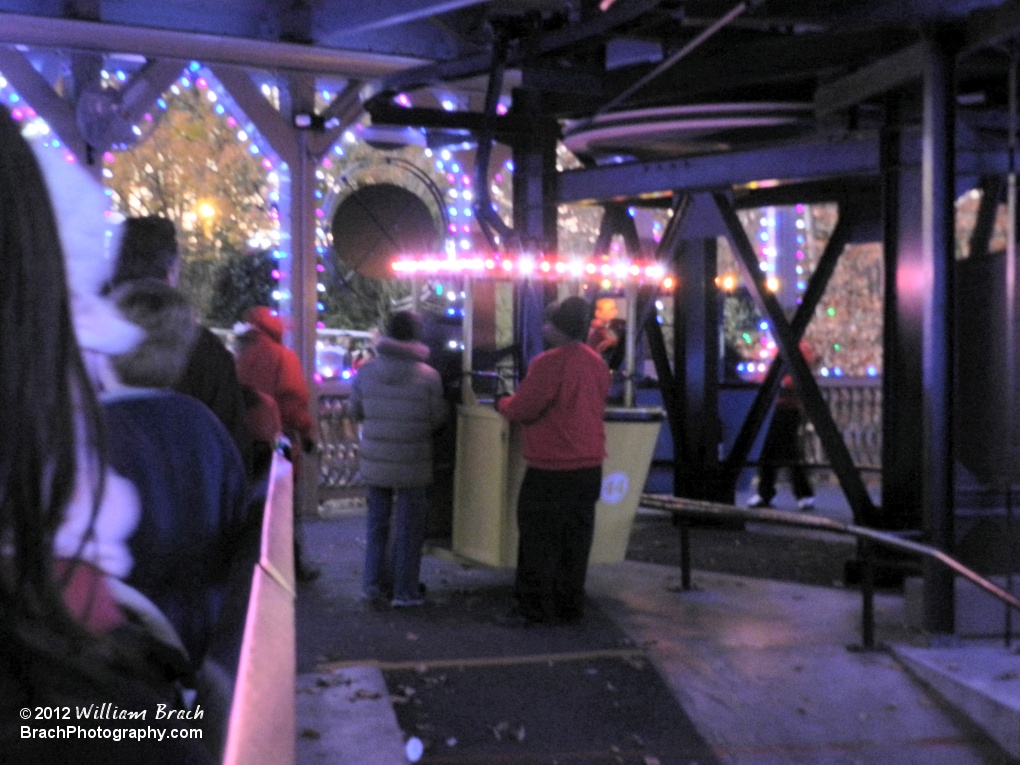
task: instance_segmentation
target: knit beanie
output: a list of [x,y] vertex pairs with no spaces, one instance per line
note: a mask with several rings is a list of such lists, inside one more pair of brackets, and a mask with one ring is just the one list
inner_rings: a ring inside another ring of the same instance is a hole
[[580,341],[586,338],[589,330],[590,322],[590,308],[587,302],[582,297],[567,297],[561,302],[550,307],[548,319],[553,326],[572,340]]
[[154,215],[128,218],[123,224],[123,233],[115,271],[110,283],[114,285],[137,279],[167,279],[177,263],[179,256],[175,225],[168,219]]
[[420,341],[422,336],[422,326],[420,318],[416,313],[409,311],[401,311],[392,315],[387,323],[386,335],[395,340],[403,342]]

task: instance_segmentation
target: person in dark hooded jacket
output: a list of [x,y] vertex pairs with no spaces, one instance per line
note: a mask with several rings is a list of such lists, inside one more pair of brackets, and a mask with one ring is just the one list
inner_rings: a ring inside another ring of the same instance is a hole
[[[246,425],[243,393],[238,381],[232,354],[212,331],[193,318],[195,333],[185,368],[172,386],[174,390],[202,401],[221,421],[235,441],[244,463],[248,481],[254,480],[254,447],[251,434]],[[123,234],[112,277],[106,289],[111,290],[134,281],[156,279],[177,288],[181,264],[175,224],[166,218],[156,215],[129,218],[124,222]]]
[[[362,422],[360,458],[360,476],[368,486],[367,547],[363,577],[364,597],[374,603],[391,596],[393,607],[423,606],[419,576],[427,507],[426,488],[433,480],[433,434],[445,424],[448,414],[439,373],[424,362],[430,353],[421,340],[421,321],[413,312],[398,312],[389,319],[385,335],[377,344],[378,357],[363,364],[354,378],[351,400],[355,417]],[[390,528],[394,505],[396,516],[391,540]]]

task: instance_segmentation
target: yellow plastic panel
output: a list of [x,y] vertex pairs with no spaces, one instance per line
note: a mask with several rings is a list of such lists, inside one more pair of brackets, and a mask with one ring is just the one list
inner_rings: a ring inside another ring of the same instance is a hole
[[657,421],[606,422],[607,458],[604,464],[602,492],[596,507],[595,533],[589,563],[615,563],[624,560],[634,519],[647,476],[662,421]]
[[510,427],[504,419],[489,406],[459,406],[458,411],[457,440],[454,485],[452,547],[455,554],[493,567],[512,567],[516,565],[516,528],[509,499],[510,449]]

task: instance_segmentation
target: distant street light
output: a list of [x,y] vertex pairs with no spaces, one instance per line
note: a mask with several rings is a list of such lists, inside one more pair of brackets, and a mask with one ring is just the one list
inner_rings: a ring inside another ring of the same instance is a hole
[[200,202],[197,211],[198,216],[202,222],[204,236],[208,239],[211,239],[211,227],[214,219],[217,213],[215,206],[209,202]]

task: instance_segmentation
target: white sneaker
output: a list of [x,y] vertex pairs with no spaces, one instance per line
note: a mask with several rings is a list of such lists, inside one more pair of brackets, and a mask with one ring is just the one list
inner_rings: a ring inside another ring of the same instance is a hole
[[391,608],[417,608],[425,605],[425,600],[421,598],[401,599],[403,598],[394,598],[391,603]]
[[799,499],[797,503],[799,510],[804,511],[809,511],[814,509],[815,505],[815,498],[812,496],[807,496]]
[[756,493],[747,501],[746,506],[749,508],[763,509],[768,508],[772,508],[771,502],[766,500]]

